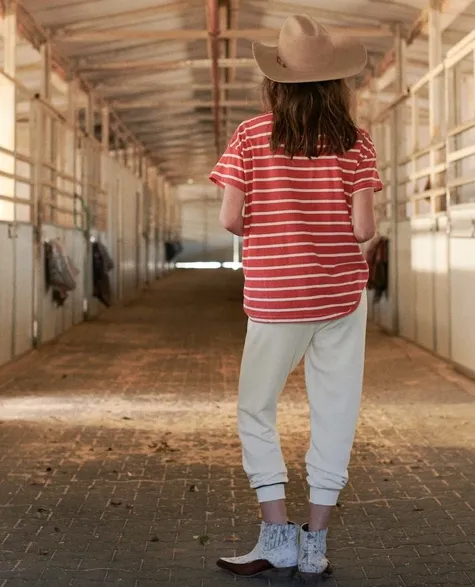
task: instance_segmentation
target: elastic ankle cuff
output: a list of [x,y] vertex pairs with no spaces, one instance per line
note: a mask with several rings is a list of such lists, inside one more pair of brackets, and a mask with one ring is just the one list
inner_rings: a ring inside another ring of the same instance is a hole
[[282,483],[267,486],[263,486],[256,489],[257,493],[257,497],[259,502],[260,503],[285,499],[285,485]]
[[315,505],[330,506],[335,506],[337,503],[340,491],[338,490],[329,490],[312,487],[310,489],[310,503]]

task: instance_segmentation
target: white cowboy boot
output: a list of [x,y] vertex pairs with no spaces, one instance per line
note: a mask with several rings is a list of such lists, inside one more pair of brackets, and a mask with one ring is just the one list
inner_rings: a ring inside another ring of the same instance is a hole
[[324,577],[332,574],[332,570],[329,562],[326,556],[326,542],[327,530],[323,530],[315,532],[308,532],[308,523],[300,529],[300,539],[298,563],[299,573],[304,581],[310,583],[317,583]]
[[240,576],[255,576],[270,571],[290,576],[294,574],[297,568],[298,560],[298,527],[292,523],[284,525],[270,524],[262,521],[259,539],[253,551],[244,556],[231,558],[221,558],[216,562],[219,567]]

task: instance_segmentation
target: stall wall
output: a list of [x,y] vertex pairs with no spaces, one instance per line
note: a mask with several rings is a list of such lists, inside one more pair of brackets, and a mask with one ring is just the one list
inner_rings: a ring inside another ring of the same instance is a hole
[[[145,284],[160,275],[163,262],[163,243],[159,242],[156,232],[153,239],[145,230],[145,215],[144,184],[139,178],[105,153],[102,158],[101,173],[104,188],[107,192],[108,207],[107,230],[101,231],[91,228],[91,237],[104,243],[108,249],[116,266],[110,274],[113,302],[134,296]],[[2,277],[0,292],[0,364],[3,364],[33,348],[34,246],[34,231],[31,223],[0,222],[0,273]],[[92,268],[87,256],[87,240],[83,230],[48,224],[42,226],[42,242],[58,238],[79,272],[75,291],[71,292],[62,306],[56,304],[46,286],[44,272],[39,276],[39,311],[38,318],[41,343],[51,341],[86,318],[98,317],[106,309],[92,294]]]
[[371,307],[371,319],[387,330],[389,313],[396,311],[390,332],[399,334],[475,376],[475,313],[473,309],[475,278],[475,125],[473,96],[475,88],[473,57],[475,50],[475,35],[473,31],[442,55],[442,60],[404,92],[403,99],[397,100],[371,118],[371,131],[375,140],[378,166],[384,187],[375,197],[376,210],[380,223],[380,233],[388,235],[396,254],[390,256],[390,274],[396,285],[390,283],[390,297]]

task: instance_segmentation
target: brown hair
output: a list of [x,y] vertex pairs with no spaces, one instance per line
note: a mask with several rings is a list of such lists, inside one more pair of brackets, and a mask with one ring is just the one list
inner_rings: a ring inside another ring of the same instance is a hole
[[334,80],[321,82],[299,83],[278,83],[265,78],[263,85],[263,96],[266,109],[274,114],[273,128],[270,143],[273,154],[283,145],[285,154],[292,158],[297,155],[304,155],[310,158],[326,154],[341,155],[353,148],[357,140],[358,130],[351,114],[351,90],[346,80]]

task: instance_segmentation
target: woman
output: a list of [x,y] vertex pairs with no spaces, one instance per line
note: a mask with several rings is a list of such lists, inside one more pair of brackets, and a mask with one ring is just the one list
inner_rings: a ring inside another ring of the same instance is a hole
[[[361,73],[366,63],[366,50],[358,40],[330,34],[307,16],[292,16],[284,23],[277,48],[254,44],[254,57],[265,78],[263,87],[268,113],[241,124],[209,179],[225,189],[220,220],[226,230],[243,237],[244,307],[249,319],[239,384],[238,421],[245,470],[260,502],[263,520],[257,545],[251,553],[243,557],[219,560],[217,565],[238,575],[256,575],[272,569],[293,573],[298,566],[302,578],[316,581],[331,570],[326,555],[326,537],[331,511],[345,485],[361,398],[365,345],[367,264],[359,246],[374,237],[375,223],[373,208],[374,192],[383,189],[376,169],[374,148],[369,134],[357,128],[350,113],[351,94],[346,79]],[[288,377],[303,357],[311,416],[311,444],[306,459],[310,497],[309,521],[300,529],[288,521],[285,503],[285,485],[288,479],[276,428],[276,404]]]

